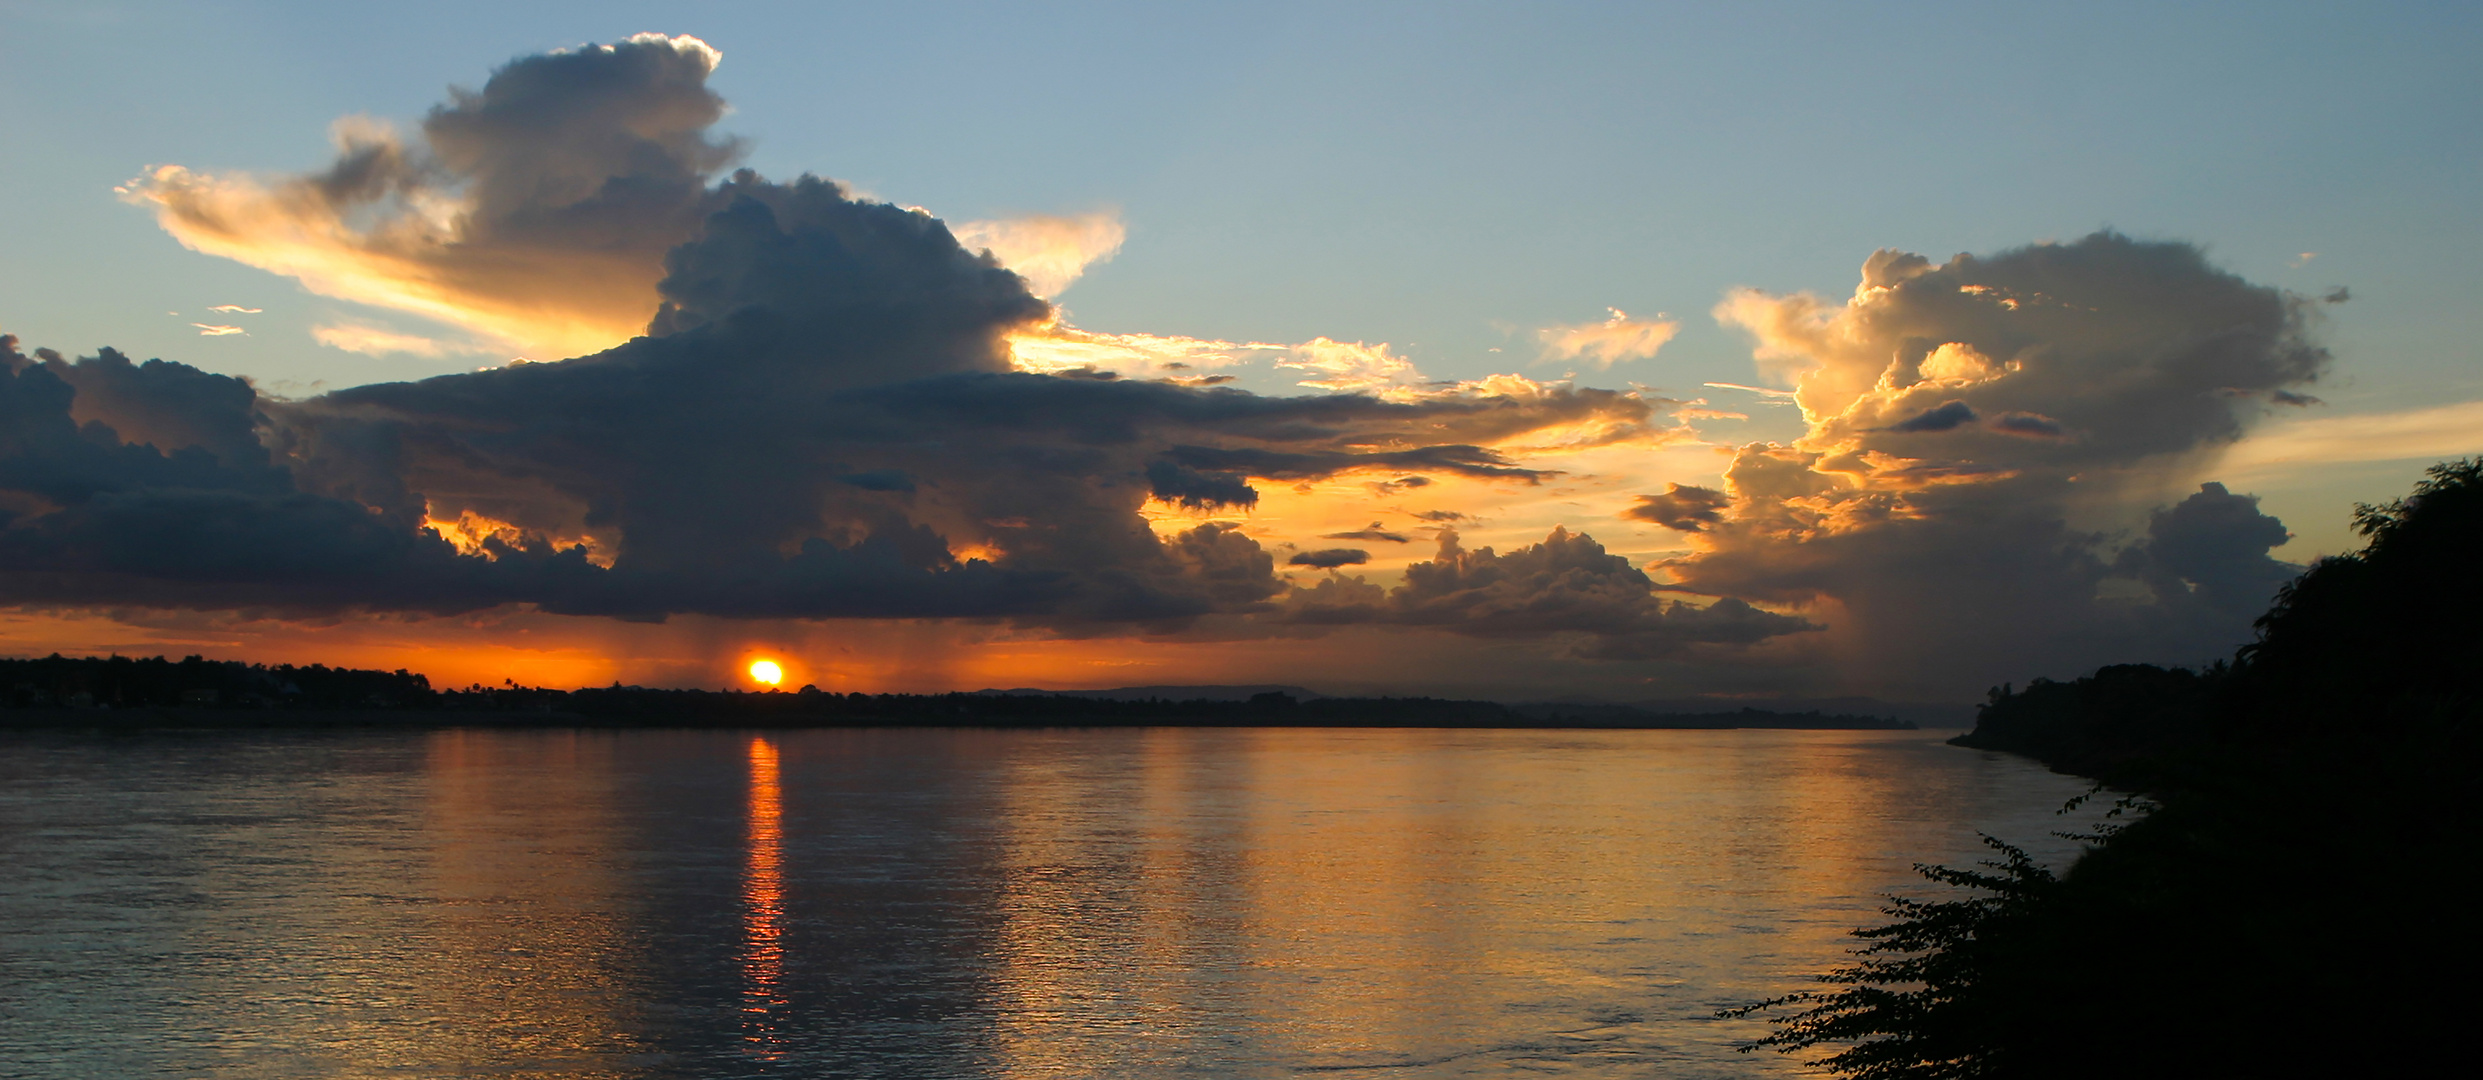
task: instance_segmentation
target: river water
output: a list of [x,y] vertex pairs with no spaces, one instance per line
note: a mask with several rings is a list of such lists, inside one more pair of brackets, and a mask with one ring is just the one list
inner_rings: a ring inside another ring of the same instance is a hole
[[2059,861],[2072,850],[2055,809],[2086,786],[2015,758],[1948,747],[1926,732],[1129,729],[1120,730],[498,731],[0,735],[0,1077],[887,1077],[891,1078],[1676,1077],[1802,1075],[1799,1059],[1732,1051],[1766,1025],[1711,1018],[1718,1008],[1803,987],[1805,976],[1838,964],[1887,893],[1933,894],[1910,865],[1982,858],[1979,830]]

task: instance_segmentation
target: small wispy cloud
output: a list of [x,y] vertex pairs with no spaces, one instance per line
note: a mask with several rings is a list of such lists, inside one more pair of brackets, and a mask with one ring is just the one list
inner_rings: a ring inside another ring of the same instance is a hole
[[198,329],[201,336],[215,337],[239,335],[246,335],[247,331],[238,326],[200,323],[190,324]]
[[1785,405],[1795,404],[1795,391],[1769,388],[1726,382],[1705,382],[1701,385],[1712,388],[1737,390],[1759,395],[1764,399],[1762,404]]
[[1170,377],[1197,378],[1184,373],[1238,364],[1254,354],[1283,351],[1292,346],[1272,343],[1236,342],[1165,335],[1096,333],[1055,322],[1015,332],[1007,336],[1014,365],[1021,370],[1042,373],[1060,373],[1081,370],[1112,372],[1123,376],[1154,378]]
[[258,314],[263,313],[263,309],[240,306],[240,305],[225,304],[211,307],[207,309],[211,312],[223,314]]
[[1273,366],[1309,372],[1315,377],[1299,380],[1299,386],[1336,392],[1372,393],[1419,384],[1425,380],[1411,360],[1392,352],[1388,343],[1340,342],[1322,336],[1290,348],[1288,356],[1277,360]]
[[1679,323],[1670,319],[1636,320],[1619,308],[1608,308],[1609,317],[1603,322],[1547,327],[1537,333],[1544,345],[1543,362],[1585,360],[1605,369],[1620,361],[1651,358],[1678,333]]
[[1099,212],[1071,217],[1044,215],[1002,220],[962,222],[951,226],[952,235],[968,250],[987,250],[1001,264],[1026,279],[1029,290],[1046,299],[1056,298],[1096,263],[1109,261],[1121,248],[1127,231],[1115,213]]
[[2274,422],[2235,444],[2221,463],[2226,475],[2247,480],[2347,463],[2452,458],[2483,452],[2483,401],[2471,401],[2391,412],[2301,417]]
[[484,351],[481,347],[440,341],[432,338],[392,331],[376,327],[351,324],[329,324],[312,328],[312,335],[319,344],[340,350],[373,356],[398,354],[437,358],[453,353],[468,354]]

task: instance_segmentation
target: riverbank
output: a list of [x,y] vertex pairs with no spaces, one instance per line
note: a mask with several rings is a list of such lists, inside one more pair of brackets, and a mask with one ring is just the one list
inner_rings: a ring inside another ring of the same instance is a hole
[[2471,882],[2483,845],[2483,696],[2473,677],[2483,640],[2483,461],[2440,465],[2406,500],[2356,511],[2365,550],[2318,563],[2284,590],[2235,660],[2197,671],[2120,664],[2074,679],[1995,688],[1960,745],[2015,753],[2137,795],[2062,875],[2008,852],[1979,868],[1928,868],[1925,875],[1965,891],[1892,904],[1893,923],[1866,931],[1859,963],[1821,977],[1832,989],[1777,999],[1780,1029],[1766,1044],[1789,1052],[1842,1047],[1826,1064],[1870,1080],[1943,1077],[2425,1076],[2462,1074],[2470,1056],[2456,1012],[2483,957]]

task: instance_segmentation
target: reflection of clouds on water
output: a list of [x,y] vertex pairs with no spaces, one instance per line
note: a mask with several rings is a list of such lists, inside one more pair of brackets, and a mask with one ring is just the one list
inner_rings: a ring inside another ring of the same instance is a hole
[[[1539,1070],[1580,1077],[1798,1076],[1798,1061],[1730,1052],[1766,1024],[1712,1020],[1715,1008],[1797,989],[1836,963],[1887,892],[1925,893],[1909,864],[1981,858],[1977,828],[2058,855],[2053,809],[2085,785],[2025,761],[1942,746],[1924,732],[1623,732],[1155,729],[1120,731],[462,731],[423,735],[227,735],[83,742],[67,736],[0,735],[0,805],[13,815],[0,851],[20,872],[0,880],[0,985],[36,988],[0,1032],[0,1061],[86,1054],[87,1075],[518,1075],[561,1078],[768,1074],[1143,1080],[1179,1076],[1381,1075],[1435,1079]],[[115,1040],[128,1030],[182,1033],[141,1045]]]
[[[2013,761],[1968,758],[1917,733],[1279,731],[1166,729],[1120,734],[1007,734],[995,773],[991,1048],[998,1076],[1172,1075],[1189,1069],[1463,1078],[1542,1068],[1578,1075],[1636,1075],[1654,1062],[1671,1075],[1779,1075],[1797,1063],[1735,1056],[1729,1048],[1765,1026],[1711,1021],[1712,1003],[1791,989],[1846,948],[1845,931],[1871,919],[1885,892],[1915,889],[1906,864],[1931,852],[1971,852],[1973,825],[2041,840],[2068,779],[2020,781]],[[2008,828],[1989,816],[2001,807],[2033,824]]]

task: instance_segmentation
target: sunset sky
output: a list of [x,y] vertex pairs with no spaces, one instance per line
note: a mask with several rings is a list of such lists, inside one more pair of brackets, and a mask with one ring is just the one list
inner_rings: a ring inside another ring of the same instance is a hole
[[422,670],[437,682],[732,686],[756,657],[783,662],[787,684],[866,691],[1275,682],[1346,692],[1617,699],[1842,695],[1962,702],[1991,685],[2122,661],[2199,662],[2231,653],[2279,584],[2308,560],[2352,548],[2351,504],[2397,496],[2434,460],[2483,452],[2483,256],[2483,14],[2472,5],[1074,5],[338,5],[1,2],[0,333],[14,335],[0,409],[0,654],[158,653]]

